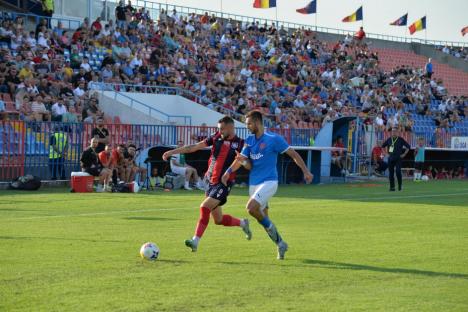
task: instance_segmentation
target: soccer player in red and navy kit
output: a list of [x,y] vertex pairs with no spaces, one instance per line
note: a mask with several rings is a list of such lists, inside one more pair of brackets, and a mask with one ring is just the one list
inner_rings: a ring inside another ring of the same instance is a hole
[[241,227],[249,241],[252,235],[249,227],[249,223],[247,219],[239,219],[227,214],[223,214],[221,207],[227,202],[227,198],[235,179],[235,173],[231,174],[226,185],[221,182],[221,178],[243,147],[244,141],[235,134],[234,120],[230,117],[226,116],[218,121],[218,130],[215,134],[196,144],[184,146],[176,149],[165,152],[162,157],[166,162],[172,155],[182,153],[193,153],[206,147],[211,146],[211,154],[208,163],[208,169],[205,177],[209,179],[209,185],[206,191],[206,196],[200,207],[200,215],[193,238],[185,241],[185,245],[190,248],[193,252],[197,251],[199,242],[209,222],[211,214],[216,225],[235,226]]

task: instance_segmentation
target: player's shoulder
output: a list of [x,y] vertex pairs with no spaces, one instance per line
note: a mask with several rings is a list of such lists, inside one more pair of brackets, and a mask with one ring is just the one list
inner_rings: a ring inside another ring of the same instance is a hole
[[246,145],[253,145],[255,141],[255,135],[252,134],[248,136],[244,141]]
[[281,137],[282,137],[282,136],[274,132],[266,131],[264,133],[265,137],[271,139],[275,139]]

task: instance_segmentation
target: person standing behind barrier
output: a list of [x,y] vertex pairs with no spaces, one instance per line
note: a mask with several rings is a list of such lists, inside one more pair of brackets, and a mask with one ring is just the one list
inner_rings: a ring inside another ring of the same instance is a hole
[[98,145],[96,149],[96,153],[99,154],[100,152],[104,151],[105,147],[105,145],[109,143],[109,133],[107,129],[103,126],[104,121],[102,117],[98,117],[97,122],[97,127],[93,129],[92,133],[92,137],[96,139],[98,143]]
[[53,180],[57,180],[57,175],[60,174],[60,179],[65,181],[64,158],[66,157],[68,148],[68,140],[67,136],[63,131],[62,127],[56,127],[54,132],[50,138],[49,151],[49,170]]
[[427,78],[431,79],[431,78],[433,74],[433,68],[432,59],[430,58],[428,58],[428,61],[425,65],[425,69]]
[[390,187],[390,191],[395,191],[395,180],[394,182],[395,169],[398,183],[398,190],[401,191],[402,187],[402,177],[401,168],[402,160],[411,149],[410,145],[401,137],[398,134],[398,128],[392,128],[391,137],[389,138],[383,143],[382,148],[388,148],[388,154],[389,156],[388,161],[389,177]]
[[41,1],[42,5],[42,9],[45,17],[47,17],[47,27],[50,28],[51,28],[51,19],[53,15],[54,11],[54,0],[43,0]]
[[417,182],[421,181],[422,174],[424,167],[425,155],[424,138],[420,137],[418,140],[418,144],[415,149],[415,166],[414,181],[418,181]]

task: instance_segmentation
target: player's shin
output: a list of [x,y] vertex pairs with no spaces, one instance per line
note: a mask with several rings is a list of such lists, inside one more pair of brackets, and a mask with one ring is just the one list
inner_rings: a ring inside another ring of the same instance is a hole
[[282,240],[282,238],[278,231],[276,227],[266,215],[259,223],[264,227],[268,235],[273,242],[278,245]]
[[210,209],[206,207],[200,207],[200,214],[193,239],[197,243],[199,242],[198,241],[203,235],[208,225],[210,217]]
[[224,214],[222,218],[221,223],[224,226],[230,227],[235,226],[241,226],[241,220],[237,218],[230,216],[232,215],[228,215]]

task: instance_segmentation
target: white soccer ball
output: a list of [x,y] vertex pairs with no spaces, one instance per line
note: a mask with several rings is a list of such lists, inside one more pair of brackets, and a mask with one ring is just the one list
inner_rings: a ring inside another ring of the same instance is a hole
[[140,250],[140,254],[142,258],[149,260],[155,260],[158,258],[160,251],[157,245],[153,243],[149,242],[143,244]]
[[423,175],[421,178],[421,180],[426,181],[430,180],[428,179],[430,178],[426,175]]

